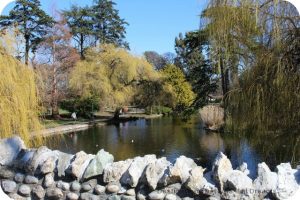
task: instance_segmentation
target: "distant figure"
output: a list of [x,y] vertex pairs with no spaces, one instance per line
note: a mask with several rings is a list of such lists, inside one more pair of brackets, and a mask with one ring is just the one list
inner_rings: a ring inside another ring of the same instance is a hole
[[75,120],[76,122],[77,118],[76,113],[74,111],[71,116],[73,120]]

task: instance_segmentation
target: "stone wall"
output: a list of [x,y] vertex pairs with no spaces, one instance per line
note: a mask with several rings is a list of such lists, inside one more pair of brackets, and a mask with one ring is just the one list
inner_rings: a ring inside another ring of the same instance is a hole
[[277,166],[276,172],[272,172],[266,164],[262,163],[258,165],[257,177],[253,180],[248,176],[249,172],[246,162],[237,169],[233,169],[230,161],[223,153],[219,153],[215,160],[212,170],[207,170],[198,165],[191,159],[181,155],[175,163],[171,163],[165,158],[158,158],[154,155],[148,155],[123,161],[113,162],[115,157],[101,149],[95,156],[81,151],[73,155],[51,150],[46,147],[41,147],[37,149],[27,149],[20,137],[5,139],[0,141],[0,175],[1,183],[0,194],[1,200],[5,200],[2,190],[12,199],[67,199],[74,200],[78,199],[87,200],[132,200],[136,199],[140,200],[147,199],[153,200],[202,199],[289,199],[299,199],[300,169],[293,169],[289,163],[283,163]]

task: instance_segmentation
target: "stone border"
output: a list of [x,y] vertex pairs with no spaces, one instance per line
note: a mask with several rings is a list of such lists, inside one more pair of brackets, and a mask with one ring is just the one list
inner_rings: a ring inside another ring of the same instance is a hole
[[41,147],[37,149],[27,149],[19,137],[0,140],[0,181],[2,190],[12,199],[49,199],[92,200],[96,199],[121,200],[148,200],[207,199],[254,199],[299,199],[300,189],[300,168],[293,169],[289,163],[282,163],[276,167],[276,172],[272,172],[265,163],[258,164],[257,176],[254,180],[250,178],[246,162],[234,170],[230,161],[221,151],[217,156],[210,171],[199,166],[191,159],[181,155],[175,163],[171,163],[164,157],[159,159],[154,155],[148,155],[123,161],[113,162],[114,156],[102,149],[95,155],[87,154],[82,151],[72,155],[55,150],[51,150],[46,147]]

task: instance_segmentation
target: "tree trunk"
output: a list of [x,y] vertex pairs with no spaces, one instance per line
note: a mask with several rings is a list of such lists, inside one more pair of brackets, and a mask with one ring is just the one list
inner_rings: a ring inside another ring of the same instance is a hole
[[84,60],[85,56],[84,58],[84,46],[83,48],[84,44],[84,38],[82,33],[80,36],[80,52],[81,60]]
[[55,64],[53,64],[53,72],[52,89],[52,117],[55,118],[59,118],[59,112],[58,103],[58,99],[57,82],[57,78],[56,74],[57,72],[57,68]]
[[226,81],[226,73],[224,68],[224,64],[222,58],[219,59],[220,65],[221,77],[222,89],[223,97],[225,96],[227,92]]
[[53,42],[53,50],[52,54],[53,58],[52,65],[53,72],[52,85],[52,104],[51,102],[52,110],[52,116],[53,118],[57,118],[61,117],[59,116],[58,99],[57,79],[57,69],[55,53],[56,49],[55,42]]
[[28,65],[29,63],[29,57],[30,43],[29,45],[30,40],[29,42],[30,36],[29,35],[25,35],[25,64]]
[[120,112],[122,108],[116,108],[113,119],[117,121],[120,120]]

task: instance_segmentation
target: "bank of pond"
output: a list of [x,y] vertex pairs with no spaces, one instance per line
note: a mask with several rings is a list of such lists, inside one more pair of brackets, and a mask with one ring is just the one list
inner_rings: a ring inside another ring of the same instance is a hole
[[53,149],[57,149],[64,152],[73,153],[80,151],[84,151],[88,153],[96,154],[99,149],[102,148],[113,154],[116,160],[122,160],[138,156],[149,154],[154,154],[160,157],[164,156],[173,163],[179,156],[184,155],[193,159],[204,167],[211,168],[214,159],[218,152],[222,151],[228,156],[234,167],[238,166],[246,161],[250,170],[250,176],[254,176],[257,168],[257,164],[261,162],[266,162],[271,169],[275,169],[275,166],[283,162],[290,162],[294,168],[299,165],[300,151],[300,138],[299,134],[293,132],[285,133],[260,133],[248,131],[247,133],[239,133],[241,134],[211,132],[204,129],[201,121],[198,116],[194,116],[188,121],[182,121],[181,119],[173,117],[165,117],[153,119],[141,119],[119,123],[114,123],[109,125],[93,126],[86,130],[74,132],[62,135],[52,136],[46,138],[46,145]]

